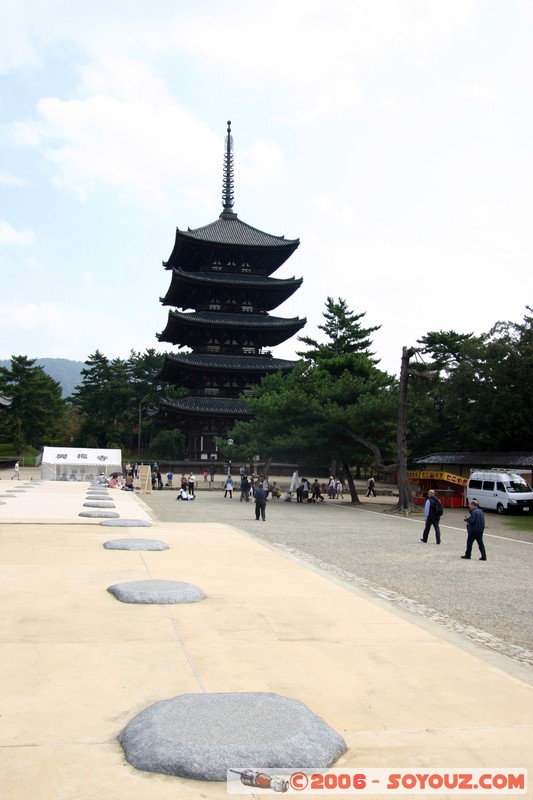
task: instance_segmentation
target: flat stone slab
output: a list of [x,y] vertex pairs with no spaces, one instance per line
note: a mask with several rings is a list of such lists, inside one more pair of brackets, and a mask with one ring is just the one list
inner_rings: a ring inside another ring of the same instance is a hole
[[105,542],[103,546],[107,549],[118,550],[145,551],[160,551],[169,549],[168,544],[160,540],[148,539],[116,539]]
[[207,597],[202,589],[190,583],[167,580],[145,580],[116,584],[108,587],[108,591],[121,601],[127,603],[154,604],[170,604],[199,602]]
[[344,739],[302,703],[273,693],[255,692],[237,693],[186,694],[151,705],[135,717],[124,729],[119,737],[128,762],[137,769],[201,780],[224,781],[228,769],[260,768],[265,769],[327,768],[348,749]]
[[120,519],[116,520],[104,521],[100,523],[102,526],[115,527],[151,527],[152,523],[148,520],[128,519]]
[[118,512],[109,511],[101,509],[103,510],[98,510],[82,511],[77,515],[81,517],[100,518],[118,518],[119,516]]
[[116,508],[115,504],[111,501],[107,502],[108,501],[99,500],[101,501],[88,501],[83,503],[83,507],[96,508]]

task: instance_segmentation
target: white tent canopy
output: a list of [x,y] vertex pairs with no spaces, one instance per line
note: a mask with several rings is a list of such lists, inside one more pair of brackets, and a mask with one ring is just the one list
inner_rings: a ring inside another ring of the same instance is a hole
[[122,458],[120,449],[76,448],[66,447],[62,448],[54,447],[44,447],[41,462],[41,478],[45,480],[62,481],[74,481],[89,482],[95,480],[101,472],[108,477],[114,472],[122,472]]

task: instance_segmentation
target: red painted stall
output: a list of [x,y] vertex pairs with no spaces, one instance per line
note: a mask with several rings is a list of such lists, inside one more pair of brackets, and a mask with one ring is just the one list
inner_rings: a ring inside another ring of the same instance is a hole
[[466,489],[468,478],[456,475],[448,472],[431,470],[417,470],[408,472],[410,483],[419,483],[419,488],[414,497],[415,504],[423,506],[425,503],[429,489],[434,489],[444,508],[461,508],[466,506]]

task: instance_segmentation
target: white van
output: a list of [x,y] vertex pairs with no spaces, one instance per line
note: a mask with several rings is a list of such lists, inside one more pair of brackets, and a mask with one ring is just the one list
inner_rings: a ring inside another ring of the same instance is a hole
[[476,471],[471,473],[467,487],[467,503],[476,500],[482,509],[493,510],[500,514],[514,512],[527,514],[533,512],[533,491],[531,487],[521,476],[515,473],[496,471]]

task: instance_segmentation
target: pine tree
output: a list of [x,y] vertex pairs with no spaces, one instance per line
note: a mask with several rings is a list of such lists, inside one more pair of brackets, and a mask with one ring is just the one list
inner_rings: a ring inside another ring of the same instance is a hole
[[349,309],[346,301],[340,297],[335,303],[332,297],[327,296],[326,309],[322,314],[326,321],[324,325],[317,326],[327,335],[327,340],[321,343],[310,337],[297,337],[299,341],[308,346],[309,350],[298,352],[297,354],[308,360],[316,362],[320,359],[352,354],[360,354],[366,356],[372,363],[377,364],[372,358],[373,354],[369,349],[372,345],[371,335],[382,326],[363,328],[360,322],[367,312],[356,314]]

